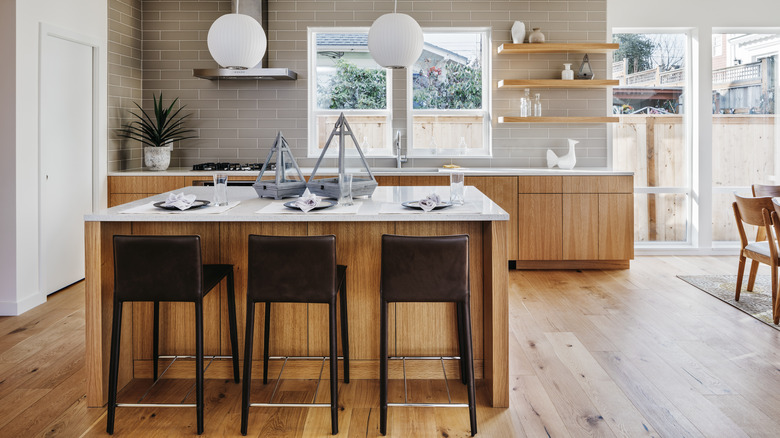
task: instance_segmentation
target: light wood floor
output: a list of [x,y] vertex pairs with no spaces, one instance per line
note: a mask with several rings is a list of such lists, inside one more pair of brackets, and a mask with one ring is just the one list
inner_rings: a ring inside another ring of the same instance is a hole
[[[679,274],[735,273],[736,257],[639,257],[628,271],[510,271],[510,308],[511,408],[505,409],[478,408],[479,435],[484,437],[649,436],[698,437],[780,436],[780,332],[765,325],[675,278]],[[85,408],[84,325],[83,283],[51,296],[47,303],[20,316],[0,318],[0,437],[64,436],[69,437],[105,435],[105,409]],[[251,408],[249,436],[257,437],[300,437],[329,435],[329,409]],[[389,436],[456,437],[469,435],[466,408],[390,408]],[[195,413],[192,408],[124,408],[117,411],[116,436],[194,436]],[[356,380],[340,388],[340,435],[347,437],[378,436],[378,386],[377,381]],[[241,386],[228,381],[207,380],[205,436],[239,436]],[[409,388],[420,398],[442,395],[441,382],[414,381]],[[190,381],[166,380],[157,390],[164,397],[187,392]],[[290,397],[311,392],[311,381],[286,381],[282,384]],[[455,400],[465,397],[461,385],[452,386]],[[135,382],[124,393],[138,392],[143,382]],[[395,382],[391,398],[400,395],[399,383]],[[256,380],[255,388],[262,393],[262,384]]]

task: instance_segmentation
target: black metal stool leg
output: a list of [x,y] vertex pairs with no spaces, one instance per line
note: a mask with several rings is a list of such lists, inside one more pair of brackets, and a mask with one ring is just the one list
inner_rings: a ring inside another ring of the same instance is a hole
[[338,373],[337,333],[336,324],[337,322],[335,297],[329,304],[329,333],[330,355],[330,380],[331,402],[331,411],[332,433],[334,435],[338,434]]
[[117,399],[118,369],[119,367],[119,353],[121,334],[122,302],[114,300],[112,328],[112,334],[110,355],[108,399],[107,420],[107,428],[106,430],[108,434],[113,434],[114,430],[115,414]]
[[342,350],[344,361],[343,360],[344,367],[344,382],[348,384],[350,380],[349,375],[349,346],[348,323],[347,286],[347,280],[345,275],[341,285],[340,294],[340,299],[341,330]]
[[380,433],[386,436],[387,424],[387,396],[388,374],[388,335],[387,318],[388,304],[385,300],[380,300]]
[[255,303],[248,300],[246,308],[246,327],[245,342],[244,365],[244,377],[242,395],[241,428],[242,435],[246,436],[248,427],[248,416],[250,400],[251,384],[251,371],[254,327]]
[[457,315],[458,340],[459,352],[458,354],[460,358],[459,363],[460,367],[461,381],[464,385],[467,384],[465,350],[464,344],[466,342],[464,330],[463,319],[464,321],[463,312],[463,307],[462,303],[456,303]]
[[203,307],[202,300],[195,303],[196,317],[196,398],[197,420],[197,432],[199,435],[203,433],[204,427],[204,370],[203,366],[204,362],[203,331]]
[[271,302],[265,302],[264,334],[263,337],[263,384],[267,384],[268,369],[269,357],[269,341],[271,310]]
[[237,327],[236,306],[235,301],[234,280],[233,271],[231,270],[227,277],[227,291],[228,309],[230,329],[230,334],[231,350],[233,366],[234,380],[236,384],[240,382],[239,372],[238,349]]
[[470,306],[468,298],[462,305],[464,333],[466,337],[464,344],[467,384],[470,423],[471,429],[471,436],[474,436],[477,432],[476,406],[475,397],[475,389],[473,363],[473,352],[471,338],[471,329]]
[[159,349],[159,301],[154,301],[153,320],[153,379],[155,382],[158,378],[158,371]]

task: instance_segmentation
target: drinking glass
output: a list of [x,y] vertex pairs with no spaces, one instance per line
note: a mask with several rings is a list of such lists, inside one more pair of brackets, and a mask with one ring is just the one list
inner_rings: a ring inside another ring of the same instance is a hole
[[464,205],[464,172],[450,172],[450,203],[454,205]]
[[228,205],[227,190],[227,186],[228,176],[229,175],[225,174],[218,173],[213,175],[214,189],[214,199],[213,203],[217,206],[224,206]]
[[352,197],[352,186],[353,174],[340,174],[339,177],[339,195],[338,204],[341,206],[350,206],[354,204]]

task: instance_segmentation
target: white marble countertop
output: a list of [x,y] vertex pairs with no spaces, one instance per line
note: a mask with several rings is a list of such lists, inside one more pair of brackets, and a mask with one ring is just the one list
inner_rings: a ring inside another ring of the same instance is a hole
[[[228,186],[228,201],[238,204],[226,211],[222,208],[209,206],[189,211],[176,212],[155,208],[150,204],[167,199],[168,192],[85,215],[85,221],[126,222],[342,222],[354,221],[361,222],[392,221],[500,221],[509,219],[508,213],[473,186],[465,186],[465,203],[461,206],[453,206],[429,212],[402,207],[402,202],[419,200],[432,193],[438,194],[443,201],[449,200],[449,186],[412,186],[406,187],[378,186],[371,198],[355,198],[355,207],[336,206],[306,213],[281,205],[297,198],[278,200],[270,198],[259,198],[252,187]],[[197,199],[212,200],[214,187],[193,187],[173,191],[178,193],[195,194]],[[130,214],[122,212],[134,208]]]
[[[427,176],[441,174],[447,174],[453,171],[461,171],[467,175],[478,176],[561,176],[604,176],[633,175],[633,172],[604,169],[587,168],[567,170],[555,168],[551,169],[541,168],[461,168],[457,169],[441,168],[407,168],[370,168],[373,174],[379,176],[405,175],[410,176]],[[138,170],[109,172],[108,176],[196,176],[200,175],[211,176],[217,171],[194,171],[188,168],[170,168],[165,171]],[[219,171],[228,175],[257,176],[260,171]],[[336,168],[320,168],[316,175],[336,175],[338,172]],[[314,168],[300,168],[304,175],[309,176]],[[275,173],[267,170],[266,174],[272,175]]]

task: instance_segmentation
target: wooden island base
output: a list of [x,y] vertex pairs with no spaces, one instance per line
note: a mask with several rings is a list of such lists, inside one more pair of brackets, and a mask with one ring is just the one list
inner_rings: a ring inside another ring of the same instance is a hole
[[[476,378],[483,379],[493,407],[509,407],[508,368],[507,221],[270,222],[86,221],[87,270],[86,274],[87,400],[90,407],[103,407],[107,399],[113,284],[112,236],[119,234],[157,235],[201,235],[203,263],[226,263],[234,265],[239,337],[239,356],[243,355],[248,235],[253,234],[278,235],[312,235],[335,234],[338,263],[348,265],[349,338],[352,362],[351,377],[358,379],[378,379],[380,246],[382,234],[431,235],[470,234],[470,262],[472,326]],[[389,306],[390,355],[457,355],[457,333],[454,305],[447,303],[399,303]],[[323,304],[274,304],[271,323],[271,355],[316,356],[327,353],[327,306]],[[126,307],[123,324],[119,388],[136,378],[150,377],[151,372],[152,344],[152,303],[137,303]],[[182,303],[161,303],[160,355],[190,355],[194,350],[194,305]],[[206,355],[230,355],[224,283],[206,296],[204,304],[204,343]],[[226,378],[231,375],[227,363],[215,362],[208,370],[207,377]],[[261,351],[263,305],[259,303],[256,314],[255,351]],[[170,377],[194,377],[194,369],[186,361],[168,371]],[[424,364],[407,370],[420,378],[434,372],[441,376],[441,364],[437,362],[435,371]],[[318,370],[308,369],[314,364],[298,366],[289,377],[316,378]],[[446,365],[448,376],[457,376],[457,362]],[[260,375],[261,362],[257,361],[255,375]],[[306,275],[306,266],[300,266],[301,275]]]

